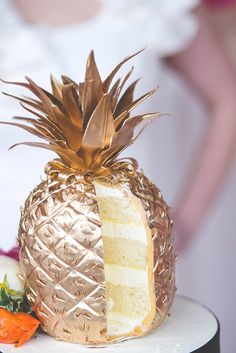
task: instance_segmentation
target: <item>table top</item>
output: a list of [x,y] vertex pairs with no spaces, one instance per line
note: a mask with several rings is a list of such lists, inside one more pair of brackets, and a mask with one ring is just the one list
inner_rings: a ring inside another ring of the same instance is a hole
[[[219,353],[219,346],[216,340],[218,340],[219,328],[218,322],[214,315],[206,308],[200,304],[188,298],[176,296],[172,307],[171,314],[155,332],[143,338],[133,339],[103,347],[96,348],[93,352],[98,353],[180,353],[200,352]],[[28,342],[22,347],[15,349],[13,345],[0,345],[0,351],[3,353],[37,353],[41,352],[46,353],[87,353],[92,352],[90,348],[74,344],[58,341],[46,335],[38,335],[38,337]]]

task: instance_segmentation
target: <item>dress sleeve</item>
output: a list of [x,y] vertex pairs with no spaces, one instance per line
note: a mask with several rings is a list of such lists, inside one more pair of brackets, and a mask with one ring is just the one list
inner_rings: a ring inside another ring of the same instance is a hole
[[140,45],[146,46],[157,51],[159,57],[162,57],[176,54],[185,48],[191,41],[197,33],[198,29],[198,22],[192,11],[199,4],[200,0],[128,0],[103,0],[107,7],[109,7],[115,16],[122,18],[125,26],[127,29],[127,22],[130,22],[130,37],[139,37]]

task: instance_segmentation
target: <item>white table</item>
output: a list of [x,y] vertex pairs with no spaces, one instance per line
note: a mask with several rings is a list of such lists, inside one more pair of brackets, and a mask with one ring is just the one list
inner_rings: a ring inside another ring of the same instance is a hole
[[17,349],[12,345],[4,345],[0,344],[0,351],[3,353],[90,353],[166,353],[188,353],[192,352],[201,353],[219,353],[219,325],[217,320],[213,314],[206,308],[200,304],[195,302],[190,299],[184,297],[176,296],[172,309],[172,313],[170,317],[166,319],[162,325],[154,333],[142,338],[129,340],[124,342],[100,348],[93,349],[74,344],[67,343],[58,341],[46,335],[40,335],[36,338],[30,341],[23,346]]

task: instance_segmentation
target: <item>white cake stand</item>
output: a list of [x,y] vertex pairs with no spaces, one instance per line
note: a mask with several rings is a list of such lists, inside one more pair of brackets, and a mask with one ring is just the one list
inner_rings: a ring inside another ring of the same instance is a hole
[[46,335],[40,335],[36,338],[31,340],[21,347],[16,349],[13,345],[4,345],[0,344],[0,351],[3,353],[90,353],[179,353],[188,353],[192,352],[199,353],[219,353],[219,325],[217,320],[213,314],[206,308],[200,304],[195,302],[190,299],[184,297],[176,296],[172,309],[171,316],[165,320],[163,324],[159,327],[157,331],[150,335],[142,338],[134,339],[120,343],[98,348],[91,348],[69,343],[58,341]]

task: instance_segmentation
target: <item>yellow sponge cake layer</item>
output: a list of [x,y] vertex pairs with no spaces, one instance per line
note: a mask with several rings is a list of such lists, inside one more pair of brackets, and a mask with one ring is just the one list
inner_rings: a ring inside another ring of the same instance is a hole
[[115,197],[109,197],[109,204],[107,204],[107,198],[104,197],[99,200],[100,209],[99,207],[99,212],[102,219],[107,219],[115,223],[126,223],[124,224],[135,223],[140,224],[141,222],[140,218],[132,204],[129,200],[125,199],[124,200],[120,198],[116,199]]
[[147,223],[145,213],[141,202],[127,189],[120,185],[110,185],[96,181],[94,184],[96,192],[99,210],[104,248],[104,259],[107,313],[107,331],[108,339],[120,338],[136,336],[144,334],[150,326],[155,316],[156,309],[155,304],[153,265],[153,247],[150,230]]
[[104,250],[104,259],[106,264],[114,264],[137,269],[145,269],[147,261],[147,255],[146,246],[143,245],[143,243],[123,238],[114,238],[103,236]]
[[124,317],[137,318],[141,318],[144,312],[148,312],[150,306],[150,302],[148,292],[145,288],[137,287],[128,287],[120,285],[115,285],[107,282],[106,287],[106,294],[108,301],[110,304],[110,310],[114,313],[118,313]]

